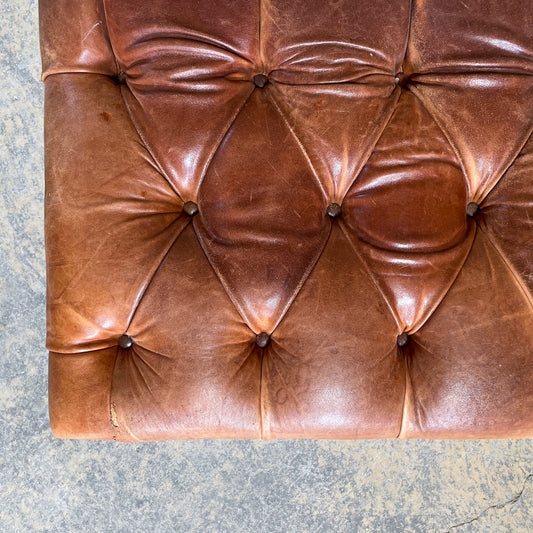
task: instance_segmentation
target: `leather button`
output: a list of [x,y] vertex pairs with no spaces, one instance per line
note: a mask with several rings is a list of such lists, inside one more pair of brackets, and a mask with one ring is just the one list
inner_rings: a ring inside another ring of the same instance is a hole
[[127,79],[127,76],[125,72],[121,71],[118,75],[117,79],[119,84],[125,84]]
[[332,203],[328,206],[326,211],[328,216],[333,219],[339,217],[342,213],[342,209],[340,205],[336,203]]
[[133,339],[128,335],[124,334],[119,338],[118,342],[119,346],[124,349],[128,349],[132,347],[133,343]]
[[466,212],[467,216],[472,217],[474,217],[479,214],[480,210],[480,208],[478,204],[474,202],[469,202],[466,208]]
[[407,347],[410,343],[410,336],[406,333],[405,332],[397,336],[397,346],[401,348]]
[[256,86],[260,88],[262,88],[266,86],[269,82],[269,78],[264,74],[258,74],[253,77],[253,81]]
[[395,84],[402,88],[406,85],[409,79],[409,78],[404,72],[400,72],[398,73],[397,73],[394,80]]
[[269,336],[266,332],[262,332],[256,336],[256,343],[258,347],[263,348],[264,348],[269,344],[270,340],[270,334]]
[[191,217],[195,216],[198,212],[199,211],[198,207],[196,203],[191,201],[187,201],[183,206],[183,211],[186,215]]

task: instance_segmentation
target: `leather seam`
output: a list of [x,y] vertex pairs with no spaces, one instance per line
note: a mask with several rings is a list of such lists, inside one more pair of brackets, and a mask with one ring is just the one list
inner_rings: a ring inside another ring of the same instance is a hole
[[401,324],[400,316],[395,313],[390,303],[383,292],[377,281],[370,270],[366,262],[356,248],[353,241],[348,234],[346,229],[342,223],[338,223],[342,233],[347,241],[349,245],[364,267],[367,274],[370,279],[390,312],[393,320],[396,324],[399,330],[403,331]]
[[[132,311],[126,325],[125,331],[127,332],[129,329],[142,302],[142,301],[150,286],[160,270],[162,266],[165,262],[172,249],[189,224],[185,224],[184,226],[179,228],[177,234],[170,242],[167,249],[164,254],[161,260],[152,273],[143,289],[139,293],[139,294],[133,306]],[[176,221],[180,219],[177,217]]]
[[60,71],[47,74],[43,81],[46,86],[46,82],[49,78],[53,78],[58,76],[73,75],[73,76],[80,75],[87,76],[85,75],[92,76],[98,76],[103,77],[107,79],[113,79],[113,77],[106,73],[97,71],[79,70],[66,70],[64,71]]
[[[200,233],[197,229],[195,224],[193,224],[197,238],[206,257],[217,278],[223,287],[228,297],[235,307],[238,312],[251,330],[257,333],[251,325],[252,321],[229,289],[226,279],[211,260],[207,252],[206,245]],[[329,232],[328,235],[319,251],[304,272],[302,278],[295,289],[293,294],[281,312],[279,317],[269,332],[271,334],[279,324],[283,318],[321,256],[329,239]],[[206,169],[198,186],[199,190],[212,161],[230,130],[253,93],[253,89],[243,104],[237,111],[232,121],[227,130],[223,135],[220,141],[206,165]],[[271,98],[269,98],[275,108],[300,147],[318,183],[323,194],[324,199],[327,201],[327,197],[314,168],[310,162],[308,157],[299,140],[290,127],[275,101]]]
[[125,431],[131,436],[132,441],[142,441],[132,431],[130,427],[126,424],[124,420],[119,421],[116,412],[116,404],[113,398],[113,385],[115,381],[115,376],[118,358],[120,353],[120,348],[118,345],[113,367],[110,391],[109,414],[109,421],[112,433],[112,440],[119,443],[121,440],[119,434],[121,429]]
[[500,258],[502,262],[506,267],[520,290],[523,294],[525,299],[533,312],[533,297],[528,289],[525,285],[520,275],[516,271],[514,267],[510,261],[505,254],[493,239],[492,239],[487,231],[479,225],[479,231],[483,234],[487,241],[489,245],[493,247],[497,254]]
[[255,88],[253,88],[246,97],[243,102],[236,110],[229,121],[227,126],[221,134],[207,160],[202,171],[200,178],[196,187],[196,197],[198,198],[200,189],[207,174],[211,166],[212,162],[237,119],[240,114],[250,99],[250,98],[253,93]]
[[101,6],[102,12],[102,23],[104,27],[106,40],[108,44],[114,60],[116,68],[116,74],[120,73],[120,68],[116,54],[111,39],[107,22],[107,13],[105,5],[105,0],[98,0],[99,5]]
[[226,280],[213,263],[207,252],[207,247],[200,233],[197,229],[195,224],[193,222],[193,226],[196,237],[205,256],[217,279],[221,285],[226,295],[250,330],[257,334],[260,331],[256,331],[252,328],[250,320],[242,307],[234,297],[231,290],[230,291]]
[[264,62],[263,58],[264,56],[262,46],[263,46],[262,35],[262,29],[263,15],[262,17],[263,4],[262,0],[258,0],[258,5],[259,9],[258,14],[258,48],[260,68],[264,71]]
[[133,98],[136,99],[135,96],[131,90],[122,85],[119,88],[121,97],[125,108],[130,119],[132,125],[137,134],[142,145],[154,163],[154,166],[172,189],[178,198],[179,198],[183,201],[182,197],[162,165],[151,148],[150,145],[142,133],[136,122],[130,107],[125,99],[123,91],[129,90]]
[[467,189],[467,197],[471,199],[472,189],[463,159],[458,148],[453,140],[438,117],[438,112],[429,99],[426,100],[418,90],[415,85],[410,86],[410,90],[430,116],[446,138],[456,157],[459,162],[462,173]]
[[295,288],[292,295],[282,310],[278,319],[271,330],[274,331],[279,325],[287,313],[290,307],[300,292],[302,288],[321,258],[328,243],[331,236],[331,232],[333,227],[333,223],[330,223],[330,227],[327,236],[318,252],[305,270],[300,281]]
[[321,191],[326,202],[328,202],[329,199],[324,188],[322,183],[306,149],[301,141],[290,124],[288,120],[276,101],[273,96],[270,94],[268,94],[269,99],[285,124],[304,156],[318,184]]
[[411,33],[412,25],[415,10],[414,1],[416,0],[410,0],[408,25],[405,43],[404,48],[403,58],[401,63],[401,67],[403,70],[403,65],[405,62],[408,53]]
[[194,223],[193,224],[193,228],[197,239],[210,267],[211,267],[217,279],[222,286],[226,295],[235,308],[238,313],[249,328],[255,333],[259,333],[258,331],[254,331],[250,324],[250,320],[237,300],[235,300],[232,293],[227,285],[226,279],[221,274],[213,263],[207,252],[207,248],[202,236]]
[[524,148],[533,137],[533,122],[523,142],[524,143],[519,144],[517,149],[515,152],[513,157],[509,159],[509,164],[502,168],[500,176],[495,180],[493,182],[490,187],[483,191],[483,195],[479,198],[477,203],[480,204],[487,199],[490,194],[497,186],[504,177],[507,172],[510,168],[516,161],[520,154]]
[[[305,415],[302,412],[301,405],[299,401],[297,396],[294,391],[287,383],[283,374],[279,368],[276,363],[276,359],[283,360],[279,353],[277,353],[277,357],[271,357],[271,366],[274,370],[282,383],[282,385],[286,388],[288,396],[291,398],[294,403],[294,408],[296,412],[297,416],[297,420],[300,424],[301,428],[301,422]],[[288,351],[282,348],[282,350],[288,353]]]
[[390,105],[390,109],[385,108],[382,113],[378,118],[385,118],[382,128],[375,130],[376,136],[374,142],[368,146],[367,152],[361,160],[359,167],[354,173],[351,180],[347,181],[344,194],[340,200],[342,205],[346,197],[370,159],[375,149],[391,121],[398,106],[401,95],[401,88],[395,88],[391,93],[388,98],[392,98],[397,89],[398,95],[395,101]]
[[[283,319],[294,301],[300,292],[303,286],[320,259],[330,239],[333,223],[330,223],[329,231],[322,245],[304,272],[299,282],[295,288],[291,296],[282,310],[278,319],[273,326],[272,331],[276,329]],[[288,129],[300,148],[308,164],[311,169],[323,195],[324,200],[327,202],[328,198],[316,171],[305,148],[296,134],[290,125],[286,117],[273,97],[269,93],[269,99],[272,103]]]
[[397,349],[402,351],[401,352],[404,364],[405,372],[405,383],[404,396],[402,404],[402,411],[400,424],[400,428],[396,438],[401,439],[405,439],[406,438],[407,410],[408,395],[412,390],[412,384],[410,375],[409,370],[409,364],[408,359],[404,351],[400,348]]
[[411,331],[411,334],[415,333],[421,329],[427,322],[431,317],[444,300],[448,294],[455,283],[471,253],[472,248],[475,240],[477,229],[476,225],[473,231],[474,233],[472,237],[470,245],[468,250],[460,264],[456,270],[456,273],[451,280],[448,286],[442,292],[440,296],[436,300],[433,306],[428,310],[426,318],[418,324],[418,326]]

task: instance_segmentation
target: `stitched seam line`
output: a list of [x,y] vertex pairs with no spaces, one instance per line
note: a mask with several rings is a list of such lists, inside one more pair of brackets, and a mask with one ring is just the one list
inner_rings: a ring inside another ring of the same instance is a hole
[[[264,358],[265,350],[261,349],[261,355],[259,391],[259,414],[260,434],[260,438],[264,440],[264,425],[267,418],[266,411],[266,406],[263,399],[264,394],[266,394],[266,386],[264,375]],[[262,0],[258,0],[258,43],[259,65],[262,72],[264,70],[264,66],[262,46],[262,23],[263,19],[262,14],[263,5]],[[270,432],[270,424],[268,424],[269,430]]]

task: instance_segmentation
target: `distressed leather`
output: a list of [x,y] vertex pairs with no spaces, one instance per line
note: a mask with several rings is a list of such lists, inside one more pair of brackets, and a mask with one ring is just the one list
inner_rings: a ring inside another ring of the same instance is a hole
[[205,438],[482,438],[533,437],[533,11],[531,3],[517,0],[374,0],[325,2],[316,0],[152,0],[40,0],[41,41],[45,90],[47,304],[51,427],[56,437],[137,440]]

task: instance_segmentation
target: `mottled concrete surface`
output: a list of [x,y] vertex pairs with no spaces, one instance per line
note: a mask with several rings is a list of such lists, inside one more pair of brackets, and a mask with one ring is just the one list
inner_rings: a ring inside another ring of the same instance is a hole
[[237,441],[170,442],[129,445],[106,442],[58,441],[50,435],[47,412],[47,355],[44,348],[45,326],[45,286],[42,217],[43,186],[42,87],[39,78],[37,7],[35,0],[0,0],[0,350],[0,531],[61,531],[168,532],[175,531],[228,532],[312,532],[351,531],[400,532],[533,532],[533,441],[472,441],[468,442],[388,441],[352,442],[318,441],[241,442]]

